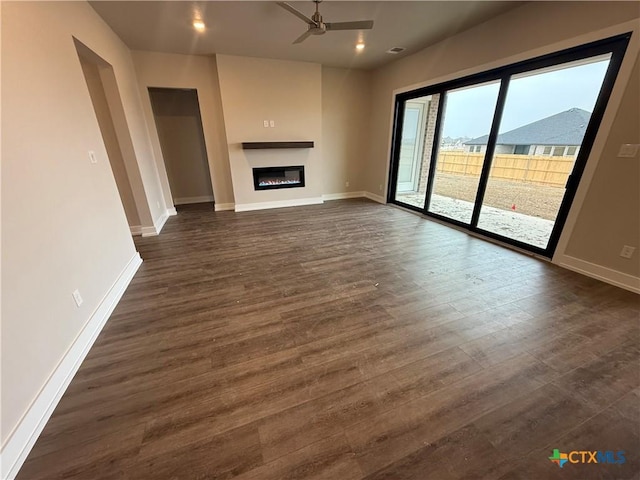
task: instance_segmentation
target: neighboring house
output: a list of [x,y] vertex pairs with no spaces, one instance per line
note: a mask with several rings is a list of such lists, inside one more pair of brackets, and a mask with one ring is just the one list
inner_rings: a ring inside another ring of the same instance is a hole
[[[582,142],[591,114],[590,112],[577,108],[571,109],[542,119],[498,135],[496,146],[496,153],[503,154],[541,155],[554,156],[576,156]],[[485,152],[489,135],[485,135],[465,142],[465,152]]]

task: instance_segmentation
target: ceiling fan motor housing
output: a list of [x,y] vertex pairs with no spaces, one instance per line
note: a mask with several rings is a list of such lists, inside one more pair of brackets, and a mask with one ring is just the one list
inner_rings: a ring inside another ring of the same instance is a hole
[[323,22],[322,16],[316,11],[311,17],[315,25],[309,24],[309,30],[313,35],[318,35],[326,33],[326,26]]
[[312,34],[316,35],[320,35],[326,33],[326,26],[323,22],[319,24],[315,25],[309,25],[309,32]]
[[324,23],[323,18],[318,9],[319,3],[323,0],[313,0],[315,3],[315,12],[309,17],[295,8],[287,2],[277,2],[278,5],[305,22],[308,27],[306,32],[292,43],[296,44],[302,43],[309,35],[320,35],[324,34],[329,30],[367,30],[373,28],[373,20],[329,23]]

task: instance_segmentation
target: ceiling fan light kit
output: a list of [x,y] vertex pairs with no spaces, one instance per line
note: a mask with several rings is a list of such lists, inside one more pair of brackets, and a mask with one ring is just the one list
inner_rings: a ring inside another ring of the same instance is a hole
[[323,21],[323,17],[319,12],[319,3],[323,0],[313,0],[315,4],[315,12],[310,18],[298,10],[287,2],[276,2],[279,6],[301,19],[307,24],[308,30],[295,40],[292,44],[297,44],[301,43],[311,35],[320,35],[324,34],[328,31],[349,30],[367,30],[373,28],[373,20],[354,21],[346,22],[336,22],[332,23]]

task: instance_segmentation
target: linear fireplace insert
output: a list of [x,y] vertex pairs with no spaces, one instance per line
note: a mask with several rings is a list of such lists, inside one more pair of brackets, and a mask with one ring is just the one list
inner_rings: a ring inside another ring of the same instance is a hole
[[255,190],[261,190],[287,188],[305,187],[304,166],[281,166],[279,167],[269,167],[253,168],[253,172],[254,186]]

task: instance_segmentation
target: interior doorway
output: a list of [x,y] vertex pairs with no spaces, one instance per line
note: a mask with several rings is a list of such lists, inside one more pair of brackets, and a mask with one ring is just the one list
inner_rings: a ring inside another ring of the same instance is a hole
[[153,225],[153,222],[146,198],[131,139],[115,77],[113,67],[80,42],[74,39],[76,49],[85,80],[117,188],[131,233],[135,235],[142,235],[146,229]]
[[179,205],[214,202],[214,197],[197,93],[196,89],[149,88],[149,94],[174,206]]

